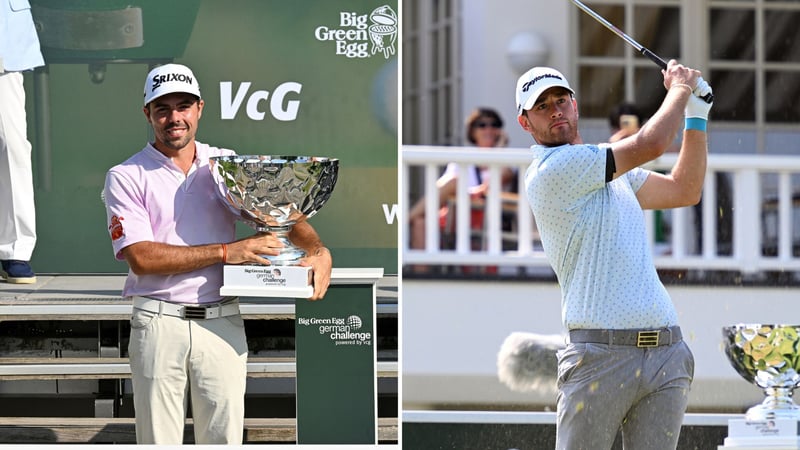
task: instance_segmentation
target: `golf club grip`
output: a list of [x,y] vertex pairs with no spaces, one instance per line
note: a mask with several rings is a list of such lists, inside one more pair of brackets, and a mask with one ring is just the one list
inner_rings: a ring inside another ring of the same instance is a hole
[[[646,56],[662,68],[662,70],[666,70],[667,66],[667,63],[657,55],[648,49],[643,46],[640,51],[642,55]],[[699,98],[704,100],[705,102],[710,104],[713,103],[714,97],[712,93],[709,93],[704,96]]]
[[667,66],[667,62],[662,59],[657,55],[648,49],[643,46],[640,51],[642,55],[647,57],[658,65],[662,70],[666,70]]

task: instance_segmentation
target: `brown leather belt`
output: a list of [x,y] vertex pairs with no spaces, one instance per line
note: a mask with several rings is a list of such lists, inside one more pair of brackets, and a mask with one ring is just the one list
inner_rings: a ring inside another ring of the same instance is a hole
[[679,326],[670,327],[652,330],[634,330],[622,329],[616,330],[594,329],[574,329],[569,331],[570,342],[577,343],[598,343],[612,345],[634,346],[642,348],[664,346],[682,341],[682,334]]

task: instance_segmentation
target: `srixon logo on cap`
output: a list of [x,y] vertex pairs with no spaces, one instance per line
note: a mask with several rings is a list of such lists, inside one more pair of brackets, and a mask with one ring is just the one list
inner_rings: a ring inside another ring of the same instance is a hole
[[159,88],[160,85],[165,82],[169,82],[173,81],[184,82],[189,84],[193,84],[193,79],[192,77],[182,73],[172,73],[166,74],[157,75],[153,77],[153,83],[152,90],[154,91]]
[[521,90],[523,92],[527,92],[530,86],[534,85],[535,84],[539,81],[545,78],[554,78],[559,80],[563,80],[563,78],[557,75],[553,74],[544,74],[536,77],[528,82],[524,84]]

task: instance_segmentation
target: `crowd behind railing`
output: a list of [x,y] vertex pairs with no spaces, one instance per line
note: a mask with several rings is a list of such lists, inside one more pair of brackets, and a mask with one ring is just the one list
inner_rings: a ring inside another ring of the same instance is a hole
[[[420,198],[425,198],[425,248],[410,248],[407,223],[403,228],[403,255],[404,273],[413,275],[419,267],[445,269],[464,267],[487,269],[501,266],[516,274],[549,269],[525,194],[524,174],[530,160],[529,150],[521,148],[497,149],[487,151],[468,147],[405,146],[402,150],[403,178],[403,217],[408,217],[408,207]],[[710,154],[702,199],[698,206],[664,211],[645,211],[656,267],[661,270],[726,271],[752,278],[767,273],[793,274],[800,271],[800,156]],[[465,180],[460,178],[451,209],[452,234],[442,229],[439,213],[440,206],[438,196],[425,194],[436,192],[436,182],[445,164],[488,166],[490,176],[485,196],[478,201],[469,192]],[[519,172],[517,191],[520,195],[507,195],[501,191],[501,171],[509,166]],[[669,171],[678,155],[668,153],[645,167],[660,171]],[[472,213],[478,208],[484,210],[482,227],[476,229]]]

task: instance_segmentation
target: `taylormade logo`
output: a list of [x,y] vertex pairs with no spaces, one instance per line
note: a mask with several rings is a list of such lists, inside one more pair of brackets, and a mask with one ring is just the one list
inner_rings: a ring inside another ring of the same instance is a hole
[[154,91],[159,88],[160,85],[165,82],[169,82],[173,81],[184,82],[189,84],[193,84],[193,78],[185,74],[181,73],[172,73],[168,74],[164,74],[153,76],[153,81],[152,90]]
[[521,90],[523,92],[527,92],[530,86],[534,85],[535,84],[539,81],[546,78],[553,78],[558,80],[562,80],[564,79],[559,76],[554,74],[544,74],[536,77],[528,82],[524,84]]

